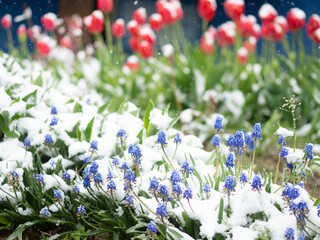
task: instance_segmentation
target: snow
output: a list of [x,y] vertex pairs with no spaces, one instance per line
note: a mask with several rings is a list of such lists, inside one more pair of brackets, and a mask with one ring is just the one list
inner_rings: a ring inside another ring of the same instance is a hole
[[306,17],[306,16],[305,12],[298,8],[293,8],[289,10],[291,11],[289,12],[293,12],[291,13],[293,14],[295,18],[300,19],[305,19]]
[[293,137],[294,133],[294,132],[289,130],[285,128],[280,126],[275,133],[276,135],[284,137],[284,138],[289,137]]
[[162,49],[163,55],[167,58],[172,58],[174,54],[174,46],[173,48],[172,44],[166,44],[164,45],[163,45],[161,49]]
[[159,109],[154,108],[150,113],[149,117],[150,123],[155,125],[158,129],[167,129],[172,121],[173,119],[170,117],[169,117],[167,113],[163,114],[162,115],[162,111]]
[[273,6],[267,3],[266,3],[262,5],[258,13],[259,17],[263,19],[267,17],[271,14],[277,15],[278,14],[276,10],[275,10]]

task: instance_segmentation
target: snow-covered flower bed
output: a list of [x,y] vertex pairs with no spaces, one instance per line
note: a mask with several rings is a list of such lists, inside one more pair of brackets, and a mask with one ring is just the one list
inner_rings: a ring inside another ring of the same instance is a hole
[[0,60],[0,187],[1,228],[16,230],[8,239],[12,239],[24,230],[35,225],[45,228],[50,224],[65,225],[71,232],[62,232],[51,239],[67,234],[92,235],[103,232],[112,232],[114,237],[144,239],[300,239],[307,235],[309,239],[320,239],[320,201],[310,196],[304,188],[304,183],[313,176],[309,165],[319,166],[319,157],[313,155],[313,144],[306,144],[306,149],[287,148],[285,139],[296,136],[282,127],[277,132],[281,149],[279,160],[285,168],[280,179],[266,172],[260,174],[253,171],[256,147],[261,141],[261,124],[255,124],[254,128],[238,131],[233,135],[223,134],[223,116],[217,115],[212,121],[214,135],[212,139],[213,151],[203,150],[202,140],[193,135],[185,135],[173,127],[177,119],[169,117],[167,110],[156,109],[151,102],[143,117],[139,117],[139,108],[130,102],[106,102],[93,90],[84,89],[80,83],[76,83],[66,74],[63,80],[56,82],[52,73],[33,62],[24,61],[23,66],[5,54]]

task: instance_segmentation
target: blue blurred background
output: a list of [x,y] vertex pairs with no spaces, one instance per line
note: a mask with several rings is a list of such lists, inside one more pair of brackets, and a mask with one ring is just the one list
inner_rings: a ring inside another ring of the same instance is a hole
[[[30,6],[33,12],[33,23],[37,25],[41,25],[40,19],[42,15],[48,12],[52,12],[57,13],[60,17],[64,17],[73,13],[78,13],[82,16],[89,14],[96,5],[96,0],[11,0],[0,0],[0,17],[7,13],[11,14],[13,18],[18,15],[22,14],[23,10],[22,5],[25,1],[29,7]],[[289,9],[293,7],[297,7],[300,8],[306,12],[307,18],[314,13],[320,14],[320,0],[294,0],[290,1],[284,0],[270,0],[266,1],[262,0],[245,0],[245,15],[251,14],[256,16],[261,5],[267,2],[271,4],[275,7],[279,14],[285,16]],[[197,0],[181,0],[182,5],[184,12],[183,26],[185,30],[185,34],[188,39],[192,41],[198,41],[201,33],[201,21],[197,13]],[[155,0],[114,0],[115,6],[112,18],[114,19],[119,17],[124,18],[126,22],[130,20],[133,12],[136,8],[144,6],[147,10],[148,16],[154,12],[155,12]],[[223,0],[217,0],[218,9],[217,14],[212,23],[215,27],[228,20],[223,9]],[[0,50],[7,51],[7,38],[5,30],[0,27]],[[12,28],[15,44],[17,44],[16,31],[20,23],[13,23],[13,28]],[[310,42],[307,38],[304,29],[304,41],[308,52],[308,47],[310,47]],[[129,51],[128,43],[128,35],[126,35],[124,42],[124,47],[126,51]],[[290,39],[290,33],[288,37]]]

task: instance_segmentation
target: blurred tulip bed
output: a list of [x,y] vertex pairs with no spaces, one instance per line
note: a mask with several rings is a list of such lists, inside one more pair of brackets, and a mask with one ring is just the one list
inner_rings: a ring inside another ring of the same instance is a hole
[[[320,33],[320,17],[316,14],[307,17],[302,9],[292,8],[285,16],[279,16],[275,8],[269,4],[263,4],[258,13],[261,25],[253,15],[245,15],[244,0],[224,0],[223,9],[218,9],[215,0],[199,0],[197,11],[202,20],[202,35],[198,42],[192,43],[186,39],[181,22],[184,15],[180,0],[156,0],[156,12],[148,17],[145,8],[136,8],[128,24],[121,19],[110,22],[113,0],[97,0],[97,9],[83,19],[75,14],[65,22],[53,13],[46,13],[41,19],[42,27],[20,25],[17,32],[19,47],[14,46],[11,29],[12,21],[10,13],[1,18],[2,27],[7,31],[9,53],[0,52],[0,236],[9,239],[186,239],[253,239],[320,240],[320,199],[318,193],[320,121],[320,67],[319,55]],[[230,19],[216,28],[207,23],[214,19],[217,11],[224,11]],[[82,32],[87,31],[93,36],[93,44],[83,45]],[[124,35],[129,33],[130,56],[123,51],[123,40]],[[274,164],[267,171],[259,164],[273,155]],[[312,52],[308,55],[304,48],[303,31],[307,33]],[[33,45],[33,51],[29,50],[28,43]]]

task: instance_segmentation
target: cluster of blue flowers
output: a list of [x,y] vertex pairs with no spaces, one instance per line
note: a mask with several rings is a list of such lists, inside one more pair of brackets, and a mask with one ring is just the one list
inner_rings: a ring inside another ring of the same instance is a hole
[[82,217],[86,215],[87,213],[84,206],[82,205],[81,205],[77,207],[77,215],[78,217]]
[[286,146],[287,142],[285,139],[285,137],[281,136],[280,135],[277,143],[281,146]]
[[235,177],[231,175],[230,175],[226,177],[226,180],[224,186],[225,191],[229,194],[231,193],[229,192],[235,191]]
[[179,144],[181,144],[182,140],[181,138],[181,134],[179,132],[177,133],[176,134],[174,139],[174,143]]
[[165,146],[169,143],[167,143],[167,138],[166,133],[162,130],[161,129],[158,133],[158,135],[156,143],[160,144],[161,146]]
[[39,173],[41,174],[36,174],[35,178],[36,182],[36,183],[41,184],[45,181],[44,180],[43,174]]
[[193,167],[189,162],[185,161],[186,162],[183,162],[181,171],[182,171],[183,174],[190,174],[194,173]]
[[71,176],[68,172],[64,172],[66,173],[63,173],[63,179],[66,181],[70,181],[71,180]]
[[229,152],[226,160],[226,167],[230,168],[234,167],[234,160],[235,156],[233,152]]
[[150,235],[151,237],[155,235],[156,235],[157,231],[157,223],[156,225],[155,221],[152,221],[148,223],[147,228],[147,232],[148,236]]
[[91,140],[90,146],[90,150],[93,151],[95,150],[98,151],[98,141],[94,140],[92,142]]
[[306,156],[306,160],[307,160],[311,161],[313,158],[313,145],[311,144],[305,144],[305,148],[304,152],[307,152]]
[[241,173],[240,171],[240,183],[244,184],[248,182],[248,177],[246,173],[242,171]]
[[58,118],[54,116],[53,116],[50,123],[50,126],[54,126],[58,124]]
[[217,133],[216,135],[214,135],[212,139],[212,143],[214,147],[219,147],[220,143],[220,137]]
[[223,117],[221,115],[217,115],[214,126],[214,130],[218,133],[222,131],[223,131]]
[[55,190],[53,194],[53,197],[54,201],[61,202],[63,201],[62,192],[59,190]]
[[24,146],[27,150],[28,149],[31,147],[31,141],[27,136],[24,141]]
[[166,205],[163,203],[158,203],[158,206],[156,210],[156,213],[158,216],[159,217],[163,220],[163,218],[167,218],[168,216],[168,212],[166,208]]
[[124,143],[128,136],[128,135],[125,129],[120,129],[117,133],[117,137],[119,137],[122,144],[123,143]]
[[126,195],[124,202],[124,205],[127,207],[134,208],[134,203],[132,195],[128,195],[130,194]]
[[289,227],[288,227],[285,232],[285,235],[284,236],[286,240],[294,240],[294,229]]
[[142,157],[142,153],[140,147],[138,145],[132,146],[134,145],[130,144],[128,149],[128,153],[131,154],[133,161],[133,163],[137,165],[140,164],[141,164]]
[[47,206],[46,206],[40,210],[40,216],[46,218],[44,217],[49,217],[50,215],[50,214],[49,210]]
[[14,188],[19,187],[19,176],[17,172],[15,171],[10,171],[8,177],[8,185],[14,187]]
[[44,145],[48,146],[52,146],[54,142],[51,133],[50,135],[49,133],[45,135],[44,144]]
[[251,185],[254,191],[257,190],[259,193],[261,189],[262,191],[262,186],[261,177],[259,173],[257,176],[256,174],[253,178],[252,183]]

